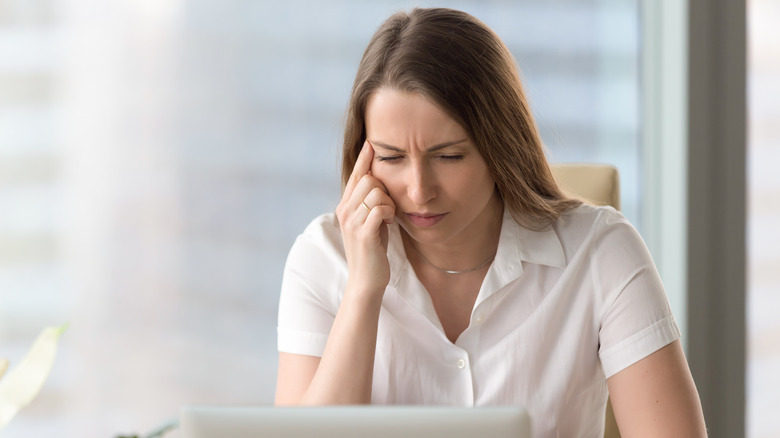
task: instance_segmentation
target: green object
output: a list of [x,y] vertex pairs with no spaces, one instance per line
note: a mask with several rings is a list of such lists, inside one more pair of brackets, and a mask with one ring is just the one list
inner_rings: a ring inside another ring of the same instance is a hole
[[169,432],[178,428],[179,425],[178,418],[174,418],[164,423],[158,427],[154,430],[145,435],[118,435],[113,438],[160,438]]
[[172,430],[177,429],[179,425],[178,418],[175,418],[168,421],[153,431],[148,433],[144,438],[158,438],[163,436]]
[[[4,377],[0,381],[0,429],[4,428],[17,413],[21,409],[31,403],[42,387],[49,374],[55,358],[59,338],[67,327],[67,323],[59,327],[48,327],[43,330],[35,341],[26,355],[5,377],[2,376],[5,367],[0,362],[0,377]],[[7,360],[4,364],[7,368]]]

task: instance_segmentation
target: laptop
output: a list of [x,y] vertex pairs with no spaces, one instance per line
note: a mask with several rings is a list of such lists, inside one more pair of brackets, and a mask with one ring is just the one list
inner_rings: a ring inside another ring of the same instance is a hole
[[405,406],[356,406],[290,407],[254,406],[239,407],[223,406],[184,406],[180,412],[180,426],[184,438],[255,438],[259,437],[300,438],[316,437],[320,438],[430,438],[440,436],[450,438],[529,438],[531,434],[530,419],[526,410],[518,407],[479,407],[473,408],[457,407]]

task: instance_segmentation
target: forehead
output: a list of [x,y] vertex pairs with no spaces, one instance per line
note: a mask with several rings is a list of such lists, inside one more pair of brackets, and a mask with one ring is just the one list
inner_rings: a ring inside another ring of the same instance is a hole
[[372,139],[379,140],[399,146],[403,146],[412,143],[420,143],[441,142],[467,137],[466,130],[435,104],[418,93],[408,93],[385,87],[381,88],[370,96],[367,102],[365,118],[367,134]]

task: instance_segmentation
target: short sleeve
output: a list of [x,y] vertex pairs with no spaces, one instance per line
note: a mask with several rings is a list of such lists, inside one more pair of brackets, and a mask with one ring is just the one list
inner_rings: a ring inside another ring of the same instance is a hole
[[636,229],[616,211],[607,213],[591,251],[595,287],[599,288],[604,299],[601,311],[601,324],[599,334],[599,355],[605,375],[608,378],[672,342],[681,336],[672,314],[662,282],[648,250]]
[[316,356],[321,356],[339,305],[341,293],[346,283],[346,264],[338,226],[334,213],[316,218],[295,241],[290,251],[284,268],[279,305],[278,322],[278,348],[279,352]]

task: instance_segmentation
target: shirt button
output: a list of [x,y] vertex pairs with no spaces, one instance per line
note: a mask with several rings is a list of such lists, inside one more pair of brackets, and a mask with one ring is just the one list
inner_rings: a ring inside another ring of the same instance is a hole
[[461,369],[462,369],[466,366],[466,362],[465,360],[461,358],[462,359],[458,359],[457,363],[457,367]]
[[476,318],[476,322],[481,324],[483,322],[483,318],[484,319],[482,314],[479,314]]

